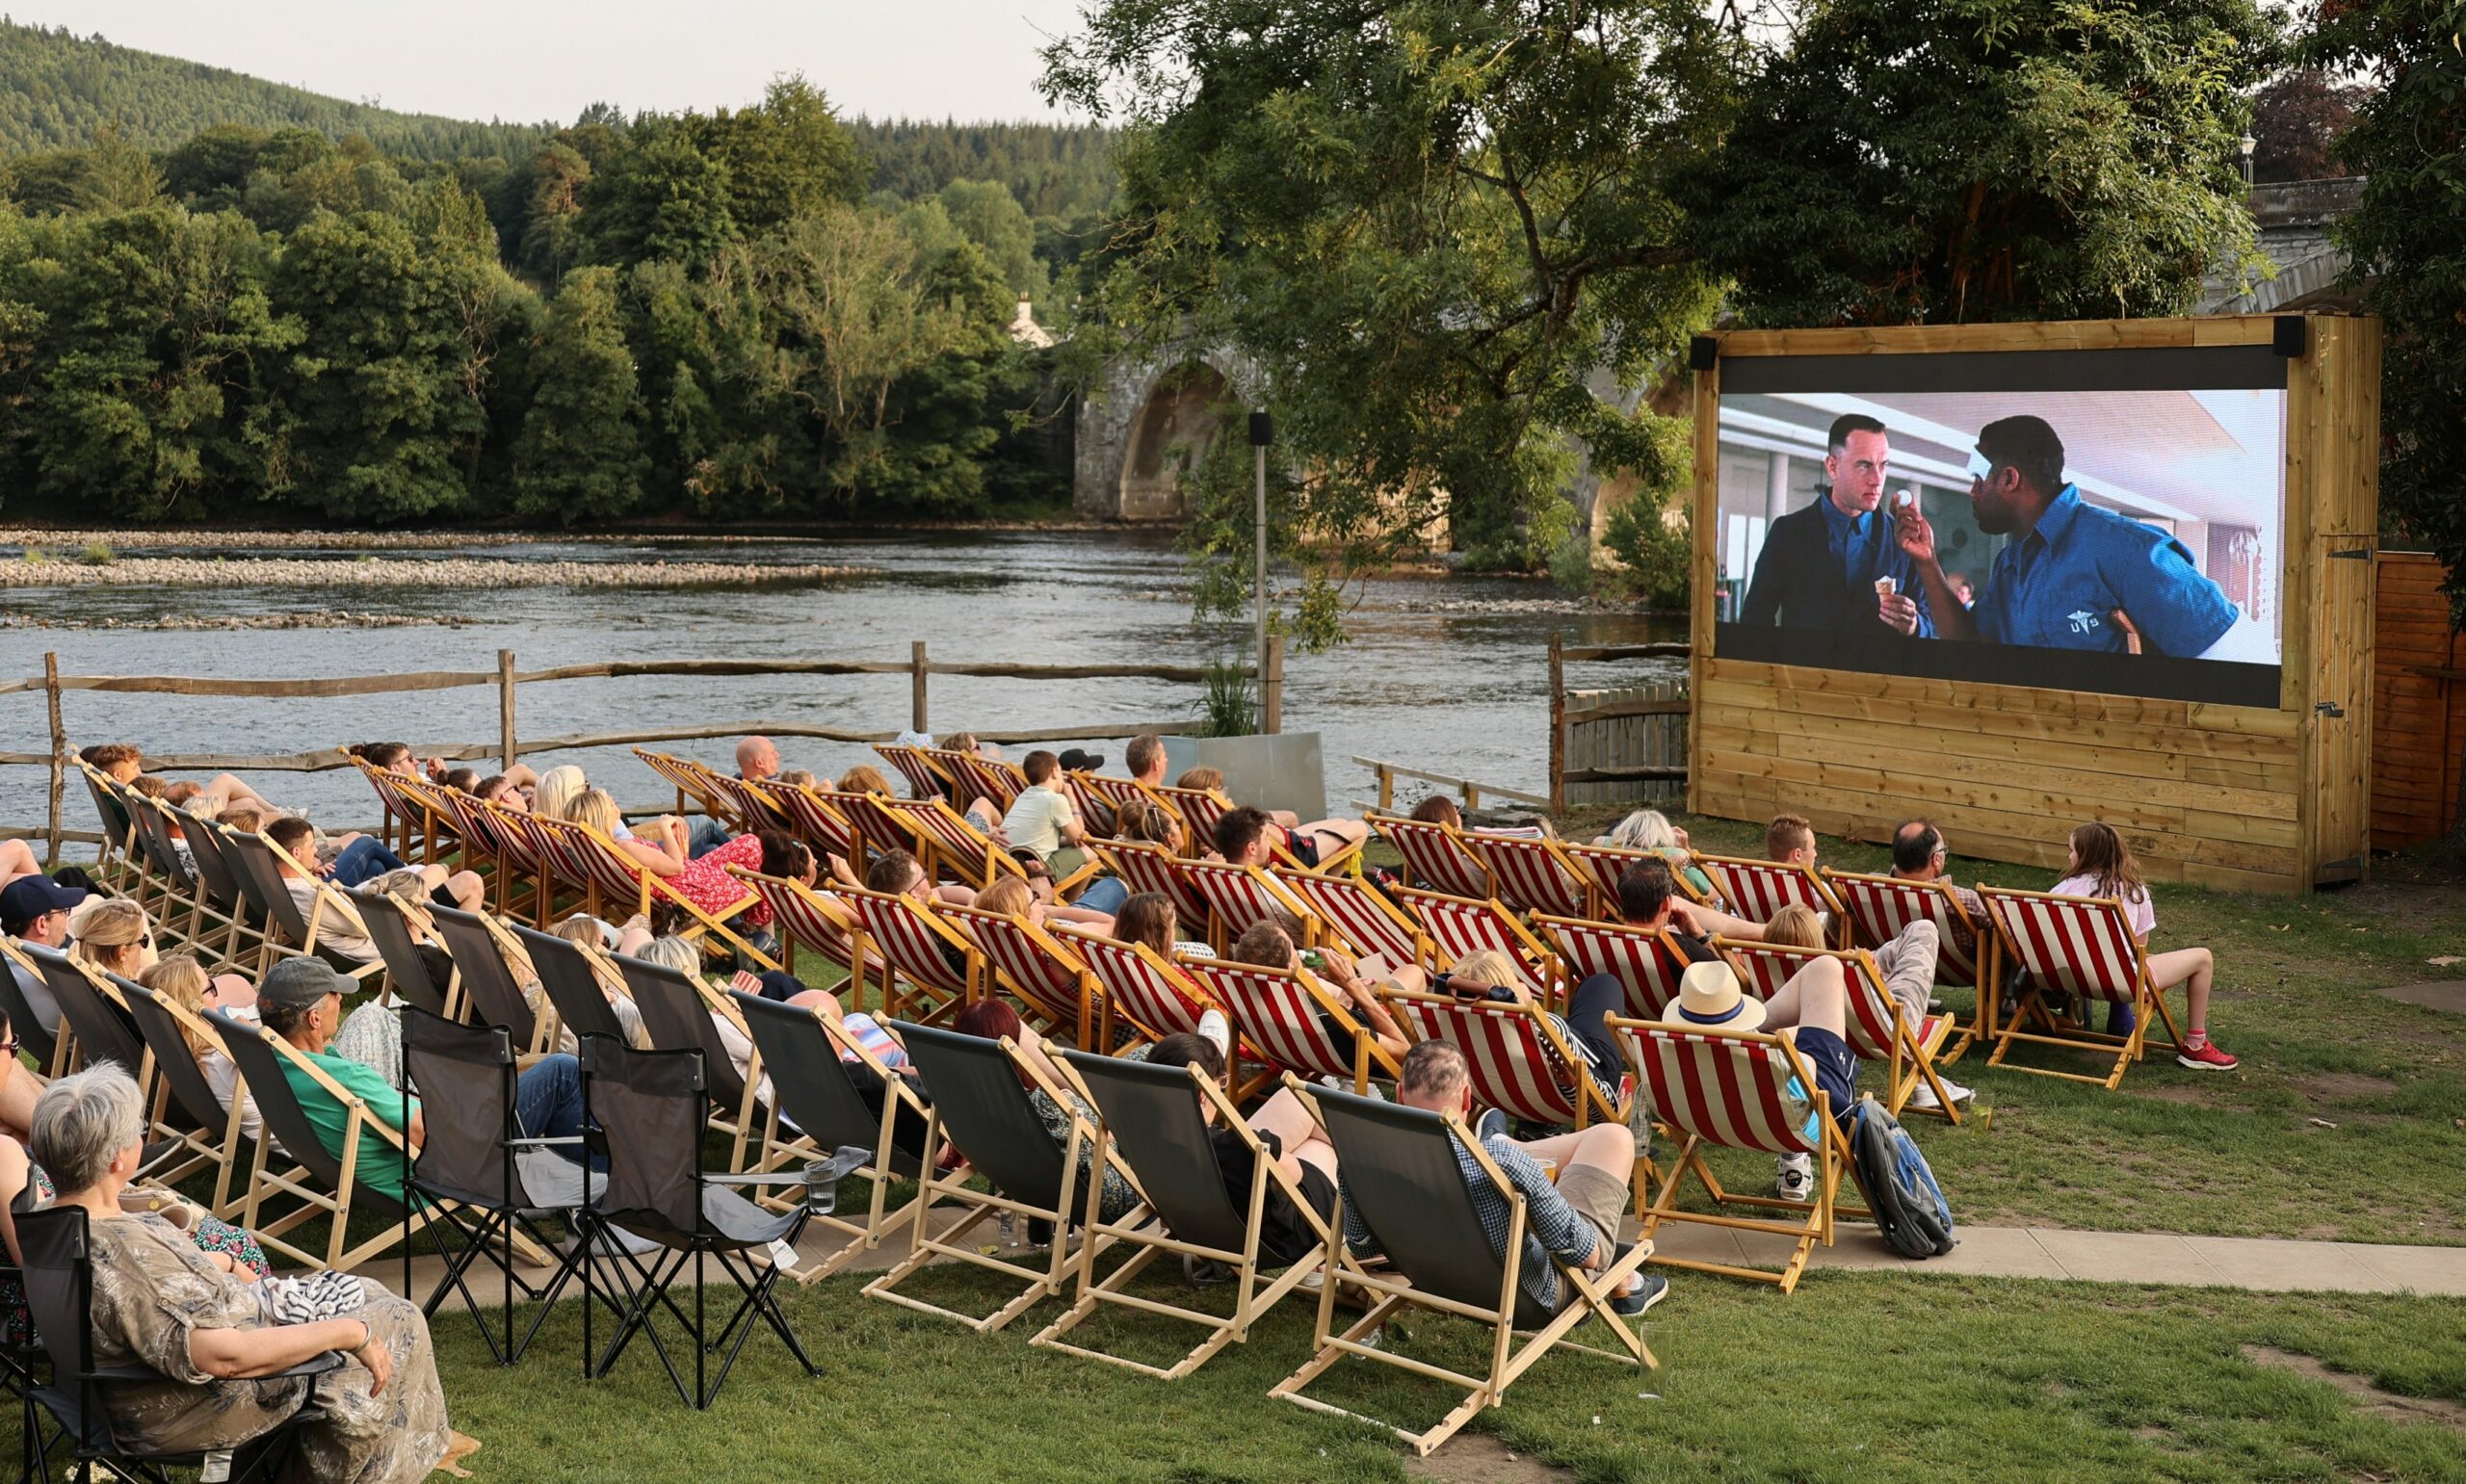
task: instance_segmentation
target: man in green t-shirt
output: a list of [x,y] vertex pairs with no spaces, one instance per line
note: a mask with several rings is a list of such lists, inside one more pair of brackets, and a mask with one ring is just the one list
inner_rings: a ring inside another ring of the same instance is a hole
[[[344,994],[355,986],[332,967],[314,957],[292,957],[275,964],[263,977],[257,994],[262,1023],[336,1083],[365,1104],[372,1118],[405,1133],[413,1152],[424,1141],[425,1128],[418,1101],[389,1084],[380,1073],[365,1064],[327,1053],[326,1048],[342,1022]],[[328,1153],[340,1160],[351,1110],[326,1086],[286,1056],[282,1067],[295,1097]],[[374,1129],[362,1128],[354,1174],[368,1188],[402,1201],[407,1154]]]

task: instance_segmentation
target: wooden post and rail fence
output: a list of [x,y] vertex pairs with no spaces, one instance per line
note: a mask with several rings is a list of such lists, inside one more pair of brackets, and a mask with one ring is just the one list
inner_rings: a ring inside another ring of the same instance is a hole
[[[893,741],[899,731],[866,731],[766,719],[521,739],[516,730],[518,688],[556,681],[660,676],[737,677],[893,675],[910,676],[909,732],[930,732],[929,683],[931,675],[1041,681],[1141,679],[1198,685],[1209,672],[1201,666],[1162,664],[1052,664],[934,662],[919,639],[905,661],[813,660],[684,660],[588,663],[522,672],[512,649],[498,651],[494,668],[315,678],[240,679],[150,675],[62,675],[56,652],[45,654],[43,675],[0,683],[0,695],[39,690],[45,696],[49,748],[47,753],[0,751],[0,767],[42,767],[48,769],[47,817],[42,827],[0,824],[0,839],[41,839],[47,866],[57,866],[63,843],[99,843],[98,833],[64,827],[70,748],[64,717],[64,693],[85,691],[277,700],[337,698],[491,686],[498,691],[499,736],[491,742],[420,743],[418,755],[453,762],[493,760],[502,770],[526,754],[761,735],[860,743]],[[203,753],[145,756],[149,769],[256,771],[322,771],[350,767],[350,757],[338,746],[286,754]],[[982,741],[1006,744],[1190,733],[1199,723],[1188,718],[975,732]],[[1260,695],[1260,725],[1269,733],[1281,730],[1283,638],[1272,636]],[[320,723],[343,731],[342,717]],[[1255,668],[1245,665],[1239,672],[1257,679]]]

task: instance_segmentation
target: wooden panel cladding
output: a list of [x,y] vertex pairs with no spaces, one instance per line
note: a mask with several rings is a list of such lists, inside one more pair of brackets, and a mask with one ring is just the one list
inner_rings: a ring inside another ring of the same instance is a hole
[[2466,742],[2466,643],[2451,625],[2449,602],[2439,589],[2446,573],[2436,558],[2422,553],[2382,553],[2377,557],[2372,710],[2371,824],[2373,845],[2383,849],[2408,849],[2445,836],[2455,821],[2459,796],[2460,748]]
[[2104,820],[2119,828],[2151,876],[2243,890],[2296,890],[2303,733],[2295,716],[2276,711],[1858,674],[1714,659],[1702,664],[1696,693],[1695,807],[1702,812],[1751,819],[1787,811],[1805,815],[1829,833],[1880,842],[1902,820],[1921,815],[1938,823],[1957,852],[2061,869],[2069,829],[2085,820]]
[[[2413,664],[2455,670],[2466,652],[2448,633],[2432,574],[2370,557],[2376,531],[2380,325],[2368,318],[2308,317],[2305,355],[2289,360],[2281,686],[2276,707],[2239,707],[1824,670],[1721,659],[1716,642],[1713,592],[1718,577],[1719,368],[1696,375],[1692,809],[1748,820],[1797,812],[1826,832],[1878,842],[1912,816],[1933,820],[1958,853],[2061,870],[2072,826],[2095,819],[2115,825],[2152,877],[2249,892],[2297,892],[2366,870],[2371,846],[2425,838],[2425,818],[2451,819],[2457,795],[2455,749],[2466,741],[2466,678],[2399,677],[2375,658],[2400,645]],[[1720,336],[1720,356],[1890,354],[2269,345],[2274,320],[2250,316],[2191,320],[1740,331]]]

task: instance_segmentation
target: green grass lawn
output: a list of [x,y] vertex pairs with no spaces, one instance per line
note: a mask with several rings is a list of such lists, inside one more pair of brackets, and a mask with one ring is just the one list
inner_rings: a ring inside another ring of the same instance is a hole
[[[1647,1330],[1663,1367],[1651,1373],[1565,1351],[1542,1361],[1471,1427],[1587,1480],[1913,1481],[1971,1477],[2092,1480],[2466,1480],[2466,1406],[2426,1420],[2397,1421],[2331,1384],[2247,1360],[2245,1346],[2307,1356],[2396,1395],[2466,1401],[2466,1300],[2287,1296],[2006,1281],[1928,1279],[1893,1274],[1813,1274],[1793,1297],[1683,1273]],[[1311,1317],[1297,1301],[1184,1382],[1163,1383],[1027,1343],[1061,1307],[1050,1301],[988,1337],[858,1294],[855,1281],[836,1280],[789,1295],[788,1309],[826,1374],[806,1380],[767,1332],[755,1338],[713,1412],[688,1411],[639,1343],[607,1381],[579,1379],[580,1309],[564,1304],[518,1371],[494,1370],[464,1317],[441,1315],[436,1327],[455,1422],[487,1444],[472,1464],[482,1478],[703,1480],[801,1476],[914,1479],[1153,1480],[1184,1484],[1408,1477],[1405,1455],[1376,1429],[1269,1399],[1267,1390],[1307,1358]],[[1313,1394],[1419,1427],[1447,1408],[1438,1389],[1386,1367],[1352,1367],[1325,1377]],[[1471,1329],[1424,1319],[1391,1341],[1446,1365],[1474,1364]],[[1161,1322],[1132,1315],[1082,1328],[1151,1359],[1167,1352]],[[940,1269],[917,1280],[938,1298],[984,1297],[975,1276]]]

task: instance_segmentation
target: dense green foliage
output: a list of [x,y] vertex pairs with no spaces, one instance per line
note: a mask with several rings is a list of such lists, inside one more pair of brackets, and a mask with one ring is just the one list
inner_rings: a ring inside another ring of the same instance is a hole
[[2466,7],[2455,0],[2349,0],[2326,7],[2303,48],[2320,65],[2365,71],[2379,88],[2364,100],[2336,146],[2344,162],[2368,179],[2359,208],[2335,228],[2369,309],[2384,318],[2386,340],[2381,409],[2383,438],[2379,494],[2385,518],[2439,555],[2447,565],[2453,616],[2466,623],[2466,428],[2458,416],[2466,402]]
[[297,126],[331,137],[360,134],[387,153],[427,161],[485,155],[515,159],[532,151],[554,126],[549,124],[479,123],[345,101],[217,67],[113,44],[100,38],[0,20],[0,155],[82,146],[104,127],[117,124],[144,148],[167,149],[207,129],[234,122],[268,130]]
[[1116,193],[1112,151],[1116,131],[1099,124],[982,123],[899,119],[872,120],[860,115],[846,126],[873,163],[869,188],[905,201],[938,194],[953,181],[984,181],[1001,183],[1032,218],[1093,221],[1112,208]]

